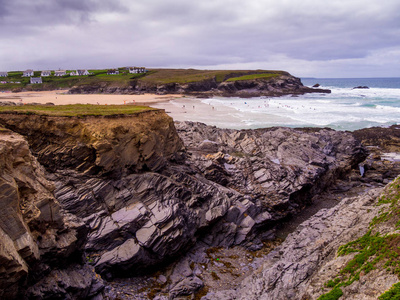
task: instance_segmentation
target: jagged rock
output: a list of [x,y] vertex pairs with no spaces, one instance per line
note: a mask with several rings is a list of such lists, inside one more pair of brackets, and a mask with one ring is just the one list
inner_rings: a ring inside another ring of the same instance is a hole
[[51,271],[49,275],[32,286],[28,289],[25,296],[29,299],[94,299],[104,288],[104,284],[100,277],[96,275],[90,266],[72,265],[65,269]]
[[[67,245],[62,248],[53,243],[58,241],[43,233],[38,247],[56,255],[54,261],[47,257],[48,263],[52,269],[56,261],[73,254],[74,249],[80,249],[79,241],[83,243],[89,259],[97,271],[107,278],[146,271],[152,266],[174,259],[200,239],[206,247],[218,246],[247,245],[252,249],[259,248],[260,240],[253,242],[259,231],[267,231],[269,236],[274,224],[308,205],[312,196],[358,165],[366,157],[366,150],[348,133],[324,129],[298,129],[278,128],[254,130],[224,130],[198,123],[176,123],[177,132],[171,119],[161,112],[157,111],[133,117],[61,118],[15,115],[1,115],[0,120],[6,126],[27,135],[33,149],[49,172],[48,177],[55,185],[54,195],[66,211],[75,215],[75,234],[66,232]],[[82,221],[87,225],[89,231],[87,238]]]
[[[189,157],[193,165],[195,165],[205,174],[208,179],[221,184],[221,178],[225,179],[222,185],[233,189],[248,197],[246,204],[242,201],[234,204],[240,210],[231,209],[227,220],[234,220],[239,226],[245,213],[254,220],[257,226],[262,226],[296,211],[306,204],[309,197],[329,185],[338,177],[348,172],[366,157],[366,152],[350,133],[344,133],[326,129],[314,129],[316,130],[279,128],[251,130],[238,130],[220,129],[200,123],[184,122],[176,122],[177,130],[191,154]],[[214,153],[210,153],[204,150],[198,146],[203,144],[206,139],[218,146]],[[241,235],[246,235],[247,229],[241,229]],[[209,169],[214,170],[211,177]],[[232,211],[237,211],[233,216]]]
[[161,170],[165,165],[167,160],[178,153],[182,148],[182,144],[175,131],[172,119],[161,111],[156,110],[125,116],[95,117],[76,118],[15,114],[1,114],[0,119],[0,124],[4,124],[8,128],[26,136],[32,150],[38,158],[39,162],[49,170],[55,171],[67,168],[74,169],[86,174],[104,174],[118,178],[142,170]]
[[[1,299],[12,299],[24,293],[25,283],[34,280],[45,279],[50,269],[55,267],[59,268],[64,263],[74,261],[73,256],[81,249],[86,237],[86,227],[84,223],[73,215],[65,214],[52,194],[54,187],[45,177],[44,170],[32,155],[26,141],[22,136],[7,130],[0,130],[0,204],[2,208],[0,212],[0,295]],[[82,256],[79,252],[76,261]]]
[[173,299],[178,296],[187,295],[193,294],[195,292],[203,286],[203,281],[199,278],[195,276],[184,279],[173,288],[170,290],[169,294],[172,299]]
[[[323,284],[333,277],[342,266],[347,262],[349,258],[341,257],[336,259],[334,263],[330,262],[339,246],[364,234],[368,229],[368,224],[380,209],[374,202],[382,189],[370,190],[369,194],[342,200],[338,205],[330,209],[323,209],[299,226],[296,231],[289,235],[282,245],[268,255],[260,271],[251,276],[244,281],[238,291],[232,299],[244,299],[249,300],[254,299],[302,299],[306,298],[315,299],[322,293]],[[386,286],[390,287],[394,282],[388,278]],[[356,299],[353,295],[345,298]]]

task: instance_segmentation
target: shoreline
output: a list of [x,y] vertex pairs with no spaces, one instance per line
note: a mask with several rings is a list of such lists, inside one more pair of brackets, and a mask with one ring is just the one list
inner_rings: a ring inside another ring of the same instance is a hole
[[147,105],[155,103],[166,102],[184,97],[184,95],[174,94],[159,95],[155,94],[127,95],[103,94],[67,94],[68,90],[55,90],[51,91],[43,91],[33,92],[35,91],[12,93],[0,93],[0,101],[7,101],[26,104],[37,103],[43,104],[50,103],[57,105],[79,104],[110,105],[136,104]]

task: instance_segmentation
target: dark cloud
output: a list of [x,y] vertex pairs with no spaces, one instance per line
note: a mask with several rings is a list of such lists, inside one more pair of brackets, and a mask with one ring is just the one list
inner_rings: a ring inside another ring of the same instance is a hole
[[[16,0],[10,1],[0,0],[0,25],[2,29],[0,44],[5,45],[0,51],[0,56],[11,56],[4,68],[11,68],[30,63],[40,68],[44,61],[48,65],[75,64],[90,67],[102,67],[137,63],[156,67],[178,66],[182,67],[201,66],[207,67],[220,66],[235,68],[244,66],[262,68],[271,66],[294,67],[301,72],[310,72],[319,66],[325,66],[333,72],[339,72],[332,66],[340,66],[343,61],[360,69],[360,73],[366,73],[362,63],[372,71],[379,68],[379,57],[386,68],[388,58],[396,60],[400,46],[400,4],[398,0],[372,1],[351,0],[347,1],[333,0],[326,2],[311,0],[296,1],[292,0],[279,1],[265,0],[207,0],[192,2],[185,0],[151,0],[141,1],[119,0],[72,0],[34,1]],[[394,66],[387,72],[396,73]]]
[[16,26],[19,27],[26,27],[51,26],[59,24],[78,24],[90,21],[97,12],[107,11],[112,12],[118,12],[122,13],[128,9],[125,7],[118,1],[98,0],[70,0],[66,1],[62,0],[51,0],[53,1],[41,0],[34,1],[26,0],[16,0],[5,2],[8,0],[1,0],[0,5],[5,7],[6,13],[2,13],[4,17],[1,21],[1,26],[11,29]]

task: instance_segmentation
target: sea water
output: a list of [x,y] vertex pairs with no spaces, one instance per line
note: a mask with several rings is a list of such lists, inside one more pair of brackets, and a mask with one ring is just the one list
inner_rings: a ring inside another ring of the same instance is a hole
[[[206,99],[189,99],[172,102],[170,105],[180,106],[181,110],[170,115],[176,120],[184,120],[197,121],[222,128],[251,129],[277,126],[298,127],[327,127],[339,130],[353,130],[376,126],[389,126],[395,124],[400,124],[400,78],[327,79],[305,78],[301,82],[306,86],[312,86],[318,83],[320,87],[332,90],[331,94],[319,93],[312,93],[299,96],[267,97],[258,97],[245,99],[233,97],[229,98],[223,97],[217,97]],[[369,89],[353,89],[359,86],[367,86]],[[164,108],[168,111],[168,107],[159,107]]]

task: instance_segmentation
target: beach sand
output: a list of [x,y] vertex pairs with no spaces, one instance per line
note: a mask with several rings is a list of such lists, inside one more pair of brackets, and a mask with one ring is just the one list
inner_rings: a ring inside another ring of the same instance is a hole
[[24,92],[14,93],[0,93],[0,101],[7,101],[18,102],[26,104],[35,103],[42,103],[40,104],[53,103],[56,105],[79,104],[119,105],[128,104],[142,104],[149,105],[153,103],[168,101],[182,97],[182,95],[169,94],[165,95],[148,94],[138,95],[125,95],[103,94],[67,94],[68,90],[59,90],[55,91]]
[[[25,104],[36,103],[46,104],[47,103],[52,103],[56,105],[79,104],[119,105],[128,104],[136,104],[149,106],[155,108],[164,109],[168,115],[172,117],[175,121],[187,121],[200,122],[216,126],[222,128],[252,128],[251,121],[233,106],[231,107],[211,103],[209,104],[203,102],[202,99],[176,94],[159,95],[155,94],[131,95],[99,94],[67,94],[68,90],[57,90],[55,91],[24,92],[14,93],[0,93],[0,101],[8,101]],[[271,115],[262,115],[263,118],[268,118],[274,121],[278,117]]]

